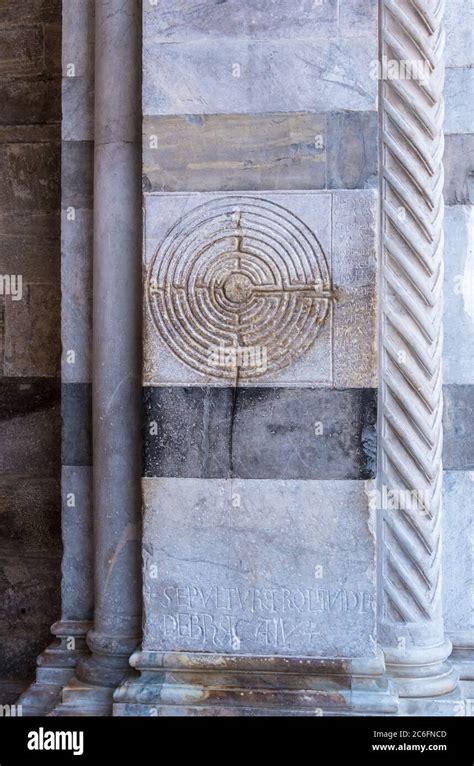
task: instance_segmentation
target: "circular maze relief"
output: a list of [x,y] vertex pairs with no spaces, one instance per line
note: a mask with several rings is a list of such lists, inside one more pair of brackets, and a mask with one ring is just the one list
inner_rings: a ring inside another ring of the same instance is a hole
[[288,366],[312,345],[328,312],[331,296],[330,278],[324,254],[314,234],[296,215],[276,203],[241,195],[216,199],[199,206],[184,216],[169,230],[154,256],[148,276],[147,292],[154,323],[164,342],[181,362],[208,376],[230,379],[249,379]]

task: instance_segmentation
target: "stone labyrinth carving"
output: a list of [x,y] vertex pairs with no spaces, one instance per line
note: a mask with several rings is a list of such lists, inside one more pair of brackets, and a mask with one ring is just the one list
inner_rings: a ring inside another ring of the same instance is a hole
[[307,225],[291,212],[275,203],[257,198],[238,195],[213,200],[197,207],[183,217],[170,229],[154,256],[148,276],[147,292],[154,323],[165,343],[180,361],[205,375],[227,379],[250,379],[272,370],[278,370],[290,364],[313,344],[321,325],[328,313],[332,294],[329,273],[324,254],[316,238]]

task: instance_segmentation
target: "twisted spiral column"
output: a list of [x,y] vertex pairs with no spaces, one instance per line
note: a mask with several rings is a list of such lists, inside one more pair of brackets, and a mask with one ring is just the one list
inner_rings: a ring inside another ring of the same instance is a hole
[[444,634],[441,588],[442,426],[443,196],[443,136],[444,32],[442,23],[445,0],[381,0],[381,55],[382,231],[380,373],[379,486],[382,502],[382,537],[379,639],[384,649],[388,672],[396,679],[401,696],[426,696],[451,691],[457,682],[454,672],[445,661],[452,649]]

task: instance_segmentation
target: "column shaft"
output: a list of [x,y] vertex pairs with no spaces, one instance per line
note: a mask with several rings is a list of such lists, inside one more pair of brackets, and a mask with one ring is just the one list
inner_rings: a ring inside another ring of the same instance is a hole
[[128,668],[128,658],[140,638],[141,606],[140,568],[141,388],[141,191],[140,183],[141,67],[141,4],[135,0],[96,0],[96,50],[94,216],[93,321],[93,477],[95,580],[94,630],[89,633],[88,641],[93,657],[81,664],[80,680],[114,687]]
[[429,696],[451,691],[456,683],[455,673],[444,662],[451,648],[444,635],[441,592],[442,407],[443,159],[443,103],[444,59],[443,0],[381,0],[381,46],[382,236],[379,443],[379,487],[381,499],[381,578],[379,639],[384,649],[388,672],[395,677],[401,696]]

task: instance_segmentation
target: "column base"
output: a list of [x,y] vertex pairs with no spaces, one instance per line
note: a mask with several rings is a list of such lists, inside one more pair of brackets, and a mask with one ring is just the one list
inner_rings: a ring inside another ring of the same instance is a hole
[[106,717],[112,715],[113,687],[98,686],[85,683],[73,676],[62,690],[55,706],[49,715],[53,717]]
[[113,716],[343,716],[397,714],[398,700],[389,682],[383,676],[383,661],[381,657],[356,661],[327,659],[241,656],[183,653],[136,652],[129,663],[140,671],[140,676],[127,679],[114,693]]
[[74,675],[74,671],[79,661],[87,653],[86,635],[91,626],[90,622],[65,620],[55,623],[50,630],[57,638],[37,659],[36,679],[19,697],[16,704],[22,706],[22,716],[43,716],[48,715],[60,699],[63,688]]
[[90,629],[87,636],[87,644],[91,652],[88,656],[83,657],[77,666],[74,675],[71,675],[51,713],[54,716],[112,716],[113,692],[123,681],[130,671],[129,659],[130,655],[137,645],[139,639],[120,636],[118,637],[108,636]]
[[401,649],[383,648],[385,659],[387,676],[391,678],[396,687],[401,698],[415,698],[436,697],[449,694],[455,690],[459,681],[459,673],[447,659],[451,653],[452,646],[450,640],[445,640],[442,644],[432,647],[416,647],[408,649]]

